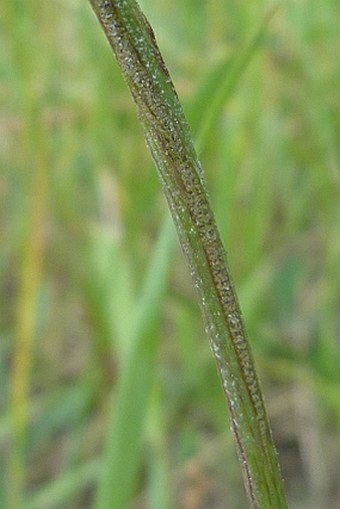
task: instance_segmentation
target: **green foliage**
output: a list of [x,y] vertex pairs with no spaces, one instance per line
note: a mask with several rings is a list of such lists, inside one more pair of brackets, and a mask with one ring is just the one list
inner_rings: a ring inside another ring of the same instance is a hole
[[[166,209],[128,93],[86,1],[43,2],[2,1],[0,73],[1,127],[0,223],[2,244],[0,259],[1,309],[0,375],[2,388],[0,434],[2,449],[0,507],[7,507],[8,494],[26,483],[23,499],[12,496],[12,507],[90,507],[96,490],[114,387],[129,349],[133,316]],[[209,190],[226,245],[258,364],[281,458],[292,508],[337,507],[336,493],[340,415],[339,398],[339,230],[339,88],[338,35],[339,3],[335,0],[320,1],[284,2],[270,21],[257,54],[231,94],[217,122],[211,127],[202,159],[208,174]],[[137,460],[138,476],[132,488],[134,501],[173,500],[179,492],[175,507],[188,507],[191,492],[203,506],[245,508],[236,459],[225,426],[226,412],[182,255],[178,247],[168,265],[168,290],[161,299],[159,321],[152,330],[158,346],[150,370],[154,370],[158,395],[144,408],[147,426]],[[155,29],[161,47],[190,120],[196,126],[207,107],[206,95],[200,93],[223,61],[235,62],[272,4],[214,0],[207,2],[145,0],[142,4]],[[25,333],[29,347],[30,368],[24,372],[26,409],[17,453],[9,448],[13,431],[11,420],[13,377],[10,373],[25,316],[32,318]],[[161,484],[173,494],[155,493],[156,475],[170,482]],[[42,256],[29,255],[38,245]],[[17,455],[14,473],[12,453]],[[297,397],[303,392],[305,405]]]

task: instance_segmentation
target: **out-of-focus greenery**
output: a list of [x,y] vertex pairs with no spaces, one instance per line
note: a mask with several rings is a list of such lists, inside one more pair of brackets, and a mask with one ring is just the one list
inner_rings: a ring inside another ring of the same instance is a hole
[[[154,509],[246,508],[239,468],[227,423],[227,413],[183,256],[177,244],[174,250],[158,235],[168,210],[149,157],[130,97],[104,38],[86,1],[35,2],[31,0],[3,0],[0,16],[0,150],[1,164],[0,185],[1,393],[0,440],[1,448],[0,507],[11,509],[106,508],[96,495],[110,467],[121,473],[120,486],[131,493],[131,507]],[[283,2],[269,22],[262,43],[242,75],[210,135],[201,158],[207,174],[211,199],[228,252],[263,386],[292,509],[336,508],[340,503],[339,471],[340,467],[340,264],[340,76],[339,1],[294,0]],[[272,6],[272,2],[145,0],[141,3],[155,30],[162,51],[192,125],[197,125],[214,98],[212,77],[228,57],[232,67]],[[118,412],[121,430],[139,435],[136,443],[116,465],[108,453]],[[138,334],[141,339],[136,364],[136,399],[132,407],[123,397],[127,390],[124,377]]]

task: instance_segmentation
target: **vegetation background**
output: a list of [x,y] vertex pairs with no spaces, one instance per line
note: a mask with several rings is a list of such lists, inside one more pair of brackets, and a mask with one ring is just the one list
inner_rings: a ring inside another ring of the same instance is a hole
[[[0,274],[1,307],[0,318],[0,451],[0,507],[11,509],[107,508],[188,509],[241,509],[247,505],[221,390],[185,262],[172,230],[162,227],[167,210],[158,179],[147,152],[132,102],[98,23],[85,0],[45,2],[2,0],[0,70],[0,229],[1,233]],[[206,172],[211,200],[226,245],[270,415],[292,509],[340,509],[340,163],[340,3],[336,0],[285,0],[271,17],[246,69],[236,77],[218,121],[208,133],[201,159]],[[269,0],[255,1],[223,0],[142,0],[140,4],[150,20],[194,132],[218,91],[221,66],[232,69],[273,4]]]

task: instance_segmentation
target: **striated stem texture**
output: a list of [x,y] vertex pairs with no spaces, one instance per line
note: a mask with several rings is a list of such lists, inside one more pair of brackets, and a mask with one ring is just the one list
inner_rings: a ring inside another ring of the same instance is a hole
[[193,280],[199,292],[202,311],[227,403],[251,508],[266,509],[282,509],[287,508],[283,487],[270,427],[247,339],[242,316],[228,266],[226,256],[209,202],[203,173],[193,145],[191,133],[169,74],[158,49],[153,31],[135,0],[89,0],[102,26],[137,106],[138,114],[145,131],[146,139],[156,165],[177,230],[183,250],[188,260]]

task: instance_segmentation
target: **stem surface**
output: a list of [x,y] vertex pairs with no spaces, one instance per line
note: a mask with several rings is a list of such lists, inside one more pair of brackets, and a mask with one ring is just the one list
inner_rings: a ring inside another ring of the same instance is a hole
[[227,403],[247,491],[252,509],[285,509],[287,505],[269,423],[247,338],[243,319],[228,267],[226,253],[222,244],[209,201],[203,173],[193,145],[191,133],[173,84],[156,43],[154,33],[135,0],[90,0],[111,46],[137,106],[138,114],[145,131],[147,143],[154,159],[177,230],[183,250],[188,260],[192,278],[199,292],[202,311]]

